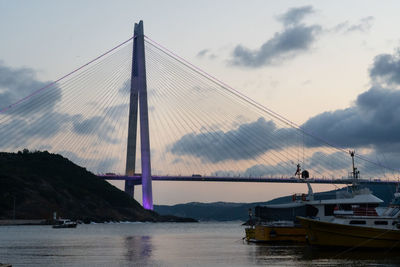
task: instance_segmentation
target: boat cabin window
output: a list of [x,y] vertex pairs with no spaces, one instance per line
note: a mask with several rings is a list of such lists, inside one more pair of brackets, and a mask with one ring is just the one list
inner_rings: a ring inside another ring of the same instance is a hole
[[386,221],[375,221],[374,224],[377,225],[388,225],[388,222]]
[[360,207],[373,208],[375,208],[379,206],[379,204],[367,203],[369,204],[360,204]]
[[390,214],[390,216],[394,216],[399,212],[399,208],[395,208],[395,210],[394,208]]
[[329,205],[325,205],[324,208],[324,215],[327,216],[333,216],[334,212],[334,207],[335,209],[336,204],[327,204]]
[[351,220],[349,223],[349,224],[354,225],[365,225],[366,223],[366,221],[362,220]]
[[330,205],[325,205],[325,209],[324,210],[325,216],[333,216],[334,214],[335,209],[337,209],[347,211],[351,211],[353,209],[352,205],[348,204],[328,204]]
[[311,205],[306,205],[306,216],[309,217],[313,217],[317,216],[318,212],[318,209]]
[[340,210],[351,211],[352,209],[352,205],[348,204],[340,204],[339,207]]

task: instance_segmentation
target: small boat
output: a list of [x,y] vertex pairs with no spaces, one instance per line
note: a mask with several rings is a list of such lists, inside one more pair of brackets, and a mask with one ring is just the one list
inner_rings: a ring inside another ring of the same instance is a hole
[[76,228],[77,226],[77,222],[72,221],[68,219],[58,219],[52,227],[55,228]]
[[314,219],[302,217],[297,217],[301,224],[306,230],[308,242],[312,245],[320,246],[341,247],[368,248],[400,248],[400,193],[396,192],[391,205],[378,214],[378,212],[365,211],[364,214],[358,210],[358,207],[354,207],[352,214],[341,214],[339,211],[331,221],[321,221]]

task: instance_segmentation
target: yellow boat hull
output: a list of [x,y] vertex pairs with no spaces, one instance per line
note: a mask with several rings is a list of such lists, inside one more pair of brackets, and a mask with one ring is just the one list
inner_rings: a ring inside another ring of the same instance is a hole
[[343,247],[366,248],[400,248],[400,230],[390,230],[348,225],[344,225],[326,222],[299,217],[298,218],[301,224],[304,228],[307,234],[308,242],[312,245],[320,246]]
[[281,226],[277,227],[271,226],[257,225],[253,228],[246,228],[246,240],[250,242],[306,242],[306,233],[304,228],[300,227],[287,227]]

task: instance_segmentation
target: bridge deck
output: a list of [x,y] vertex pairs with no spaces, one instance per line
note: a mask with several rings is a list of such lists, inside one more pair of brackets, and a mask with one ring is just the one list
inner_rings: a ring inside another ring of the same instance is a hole
[[[294,177],[287,178],[283,178],[247,177],[227,177],[205,176],[196,176],[152,176],[152,181],[178,181],[211,182],[244,182],[273,183],[305,183],[305,181],[298,179]],[[339,179],[315,178],[311,178],[307,180],[311,183],[322,184],[351,184],[353,180],[349,179]],[[133,176],[111,175],[96,175],[99,177],[106,180],[129,180],[134,182],[134,184],[141,184],[141,176],[137,175]],[[372,180],[364,179],[359,179],[358,182],[363,183],[397,183],[396,181],[382,180],[376,179]]]

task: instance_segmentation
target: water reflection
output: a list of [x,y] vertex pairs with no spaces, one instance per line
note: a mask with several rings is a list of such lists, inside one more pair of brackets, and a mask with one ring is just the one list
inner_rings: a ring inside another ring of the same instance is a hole
[[304,246],[300,246],[291,244],[269,244],[262,243],[258,244],[253,244],[255,247],[254,255],[252,255],[255,259],[255,263],[258,265],[272,265],[278,262],[285,263],[294,261],[302,258],[304,250]]
[[357,261],[374,262],[382,264],[400,264],[400,258],[399,251],[390,249],[390,248],[385,250],[379,249],[366,249],[332,248],[320,248],[309,246],[305,246],[303,257],[304,260],[327,259],[331,259],[353,261]]
[[400,265],[400,252],[391,250],[382,251],[368,250],[358,251],[341,249],[325,250],[312,248],[305,245],[281,244],[272,245],[266,244],[249,244],[237,238],[243,234],[242,228],[235,223],[199,223],[197,224],[114,224],[81,225],[72,231],[55,231],[50,227],[44,226],[30,227],[26,226],[16,227],[0,227],[0,262],[10,263],[14,266],[230,266],[329,266],[346,265],[350,266],[371,265]]
[[139,258],[143,263],[147,262],[152,256],[153,250],[152,237],[150,236],[127,236],[124,241],[124,245],[126,250],[126,252],[125,256],[127,261],[132,262],[137,262]]
[[400,254],[398,250],[393,250],[389,249],[385,250],[369,249],[361,249],[331,248],[319,248],[306,245],[282,244],[269,244],[262,243],[258,244],[249,244],[249,246],[255,246],[255,250],[249,250],[249,256],[254,257],[256,264],[269,264],[278,262],[282,263],[287,262],[296,262],[300,265],[308,265],[312,262],[317,265],[353,263],[372,264],[383,264],[400,265]]

